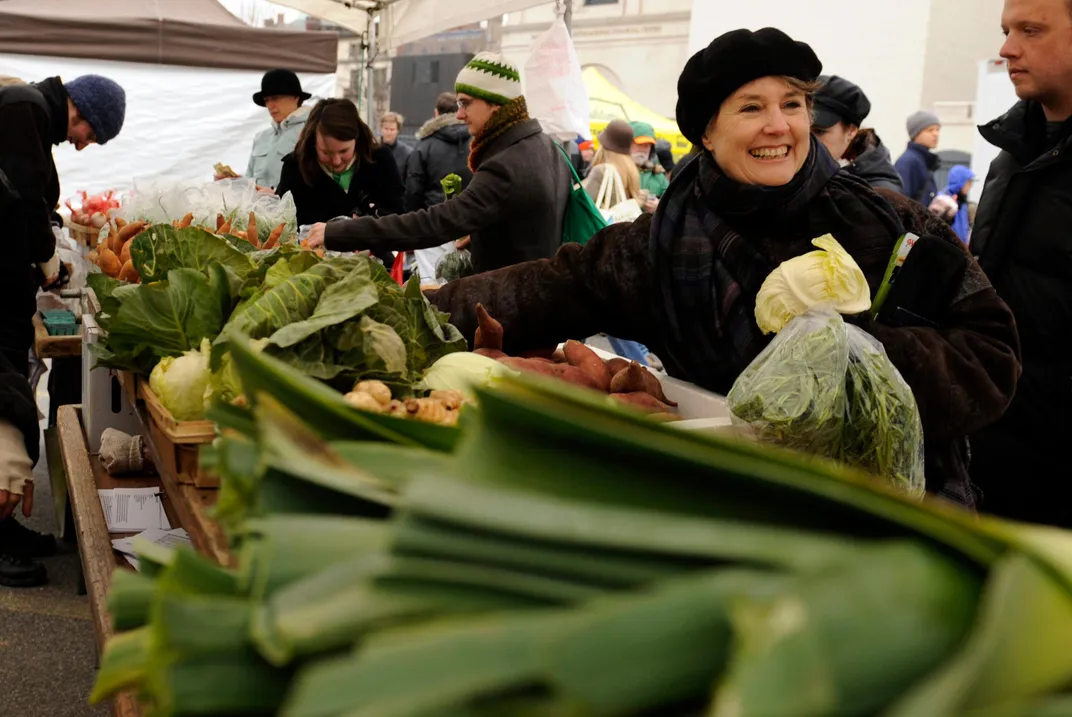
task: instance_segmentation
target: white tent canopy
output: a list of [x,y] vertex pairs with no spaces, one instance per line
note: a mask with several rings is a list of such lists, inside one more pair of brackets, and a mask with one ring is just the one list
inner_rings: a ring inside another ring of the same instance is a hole
[[442,0],[352,0],[345,2],[338,0],[272,0],[276,3],[349,29],[359,34],[366,31],[371,14],[380,18],[379,36],[382,47],[394,47],[421,39],[453,28],[542,4],[545,0],[470,0],[455,3]]

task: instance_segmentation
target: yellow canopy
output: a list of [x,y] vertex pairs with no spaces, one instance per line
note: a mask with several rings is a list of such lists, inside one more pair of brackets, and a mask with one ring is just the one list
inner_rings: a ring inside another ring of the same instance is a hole
[[594,138],[612,120],[618,118],[649,123],[653,126],[657,137],[670,142],[676,160],[690,151],[691,144],[680,132],[676,122],[655,112],[633,100],[610,83],[605,76],[593,67],[584,68],[583,77],[589,98],[590,112],[590,125]]

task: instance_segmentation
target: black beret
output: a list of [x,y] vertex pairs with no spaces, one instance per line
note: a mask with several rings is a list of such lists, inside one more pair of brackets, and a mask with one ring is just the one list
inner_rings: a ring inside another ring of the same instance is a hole
[[813,125],[824,130],[842,121],[860,127],[871,110],[871,104],[861,88],[853,83],[837,75],[818,78],[824,84],[814,97]]
[[677,121],[682,134],[695,145],[700,145],[707,126],[725,100],[741,87],[758,79],[769,76],[787,76],[810,82],[817,79],[823,66],[809,45],[794,40],[776,28],[765,28],[754,32],[744,29],[729,32],[713,40],[707,48],[693,55],[687,63],[678,81]]

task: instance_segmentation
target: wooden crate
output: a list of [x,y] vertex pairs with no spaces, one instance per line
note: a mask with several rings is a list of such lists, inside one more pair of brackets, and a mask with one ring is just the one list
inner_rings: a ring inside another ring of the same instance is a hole
[[140,398],[138,394],[138,384],[144,380],[137,374],[131,371],[125,370],[116,371],[117,379],[125,397],[132,407],[136,406]]
[[177,421],[154,393],[146,380],[138,380],[137,385],[138,396],[143,400],[149,416],[147,429],[163,463],[159,468],[175,476],[178,482],[195,485],[199,488],[217,488],[219,483],[218,477],[205,472],[199,465],[201,447],[215,440],[215,425],[210,421]]
[[70,336],[55,336],[49,335],[40,314],[35,314],[32,319],[35,333],[34,348],[35,354],[40,360],[48,359],[78,357],[82,355],[82,326],[78,325],[78,333]]

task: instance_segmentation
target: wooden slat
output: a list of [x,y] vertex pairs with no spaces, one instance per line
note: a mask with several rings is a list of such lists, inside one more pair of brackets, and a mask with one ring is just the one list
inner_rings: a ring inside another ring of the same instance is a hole
[[78,333],[70,336],[53,336],[49,335],[40,314],[34,314],[33,321],[35,335],[34,348],[36,356],[40,359],[77,357],[82,355],[82,325],[78,324]]
[[138,381],[138,394],[144,401],[150,415],[158,427],[171,442],[177,444],[209,444],[215,439],[215,428],[213,423],[207,420],[193,421],[177,421],[152,390],[147,381]]
[[[59,408],[57,420],[61,454],[63,459],[83,570],[99,651],[103,651],[104,645],[115,632],[107,609],[107,592],[117,563],[97,491],[98,487],[95,472],[91,462],[81,421],[79,407],[67,405]],[[113,701],[113,714],[117,717],[139,717],[141,713],[134,696],[123,693]]]

